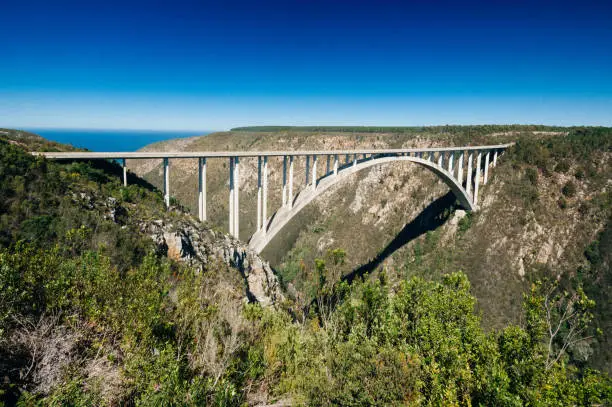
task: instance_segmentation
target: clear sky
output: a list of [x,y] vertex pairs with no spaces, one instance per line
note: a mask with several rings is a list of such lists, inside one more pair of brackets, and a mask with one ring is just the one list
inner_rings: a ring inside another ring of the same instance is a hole
[[421,0],[417,1],[252,0],[248,1],[125,1],[0,0],[0,127],[45,127],[219,130],[245,125],[417,125],[442,124],[527,123],[570,125],[612,125],[612,1],[524,1]]

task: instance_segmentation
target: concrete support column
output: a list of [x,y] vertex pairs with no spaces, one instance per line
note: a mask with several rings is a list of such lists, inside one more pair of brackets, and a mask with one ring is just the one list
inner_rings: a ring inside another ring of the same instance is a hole
[[235,196],[234,199],[234,235],[238,240],[239,236],[239,189],[240,183],[239,170],[240,166],[239,157],[235,157],[234,161],[235,161],[234,177],[235,177],[234,192]]
[[488,150],[485,155],[484,177],[483,181],[483,185],[486,185],[488,181],[488,175],[489,161],[489,157],[490,153]]
[[122,159],[123,177],[123,183],[124,187],[127,187],[127,170],[126,159],[124,158]]
[[170,194],[169,165],[169,161],[168,157],[163,159],[164,173],[164,201],[167,207],[171,206],[170,205]]
[[450,151],[452,152],[449,152],[448,165],[448,172],[452,174],[453,174],[454,171],[453,170],[454,152]]
[[445,153],[443,152],[439,152],[438,155],[438,166],[442,168],[443,168],[444,158]]
[[263,188],[262,211],[262,225],[265,235],[267,228],[266,222],[267,218],[267,207],[268,185],[268,158],[266,155],[263,159]]
[[326,173],[325,175],[331,174],[330,173],[330,168],[331,156],[329,155],[328,154],[327,159]]
[[334,176],[337,176],[338,171],[339,159],[337,154],[335,155],[334,156],[334,163],[333,172]]
[[317,156],[315,155],[313,155],[312,160],[313,160],[312,179],[312,185],[313,189],[315,189],[317,185]]
[[198,214],[200,221],[206,221],[207,217],[206,208],[206,158],[198,158],[198,169],[199,167],[198,176],[199,183],[198,206]]
[[258,162],[257,169],[258,167],[257,188],[257,222],[256,231],[259,231],[261,229],[262,221],[262,163],[262,157],[258,155]]
[[234,174],[234,158],[230,156],[229,161],[229,178],[230,176],[229,183],[229,218],[228,222],[229,226],[229,233],[232,237],[234,234],[234,181],[235,183]]
[[310,167],[310,157],[308,154],[305,159],[305,186],[308,186],[310,179],[310,173],[309,175]]
[[458,167],[458,172],[457,177],[459,185],[462,185],[463,179],[463,167],[464,157],[464,153],[462,150],[460,153]]
[[466,188],[466,192],[469,194],[471,192],[472,186],[472,171],[473,157],[473,153],[470,151],[468,154],[468,165],[467,169]]
[[282,207],[285,207],[287,204],[287,156],[284,156],[283,161],[283,169],[282,190]]
[[289,177],[288,198],[288,204],[289,208],[292,208],[293,202],[293,184],[294,162],[294,156],[290,156],[289,159],[290,163],[289,168]]
[[353,157],[353,166],[356,166],[358,161],[358,158],[357,154],[354,154]]
[[350,154],[346,154],[345,157],[345,164],[347,164],[348,165],[350,161]]
[[477,206],[478,200],[478,194],[480,181],[481,163],[482,157],[482,153],[478,152],[477,160],[476,165],[476,170],[474,184],[474,206]]
[[493,167],[496,167],[497,157],[498,153],[496,149],[493,154]]

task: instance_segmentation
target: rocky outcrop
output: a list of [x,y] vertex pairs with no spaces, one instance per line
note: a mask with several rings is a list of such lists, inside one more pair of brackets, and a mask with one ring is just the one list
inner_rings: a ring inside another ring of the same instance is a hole
[[244,280],[246,289],[246,296],[251,301],[256,301],[265,306],[276,304],[284,299],[278,279],[269,264],[242,242],[222,233],[214,231],[195,221],[190,218],[186,218],[170,222],[161,220],[141,224],[141,231],[151,237],[157,245],[159,251],[170,258],[183,262],[195,268],[204,269],[207,265],[220,260],[226,264],[239,270]]

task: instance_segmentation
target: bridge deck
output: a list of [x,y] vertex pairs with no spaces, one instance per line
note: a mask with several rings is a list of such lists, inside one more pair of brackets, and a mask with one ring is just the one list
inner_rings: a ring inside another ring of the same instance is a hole
[[344,150],[314,150],[292,151],[224,151],[212,152],[208,151],[188,152],[178,152],[174,151],[164,152],[33,152],[34,155],[41,155],[51,159],[128,159],[149,159],[172,158],[204,158],[227,157],[247,157],[270,156],[301,156],[324,155],[369,154],[397,154],[427,152],[440,152],[463,151],[484,150],[505,149],[514,143],[506,144],[478,146],[460,146],[425,148],[387,149],[366,149]]

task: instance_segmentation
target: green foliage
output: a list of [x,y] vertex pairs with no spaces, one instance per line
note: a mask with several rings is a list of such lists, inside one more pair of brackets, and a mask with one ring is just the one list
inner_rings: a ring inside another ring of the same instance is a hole
[[465,233],[471,227],[473,220],[473,213],[471,212],[467,212],[464,217],[461,218],[458,223],[458,231],[461,233]]
[[567,182],[566,182],[562,188],[562,194],[567,197],[570,198],[574,197],[576,193],[576,186],[571,180]]

